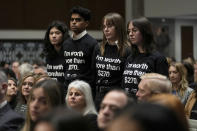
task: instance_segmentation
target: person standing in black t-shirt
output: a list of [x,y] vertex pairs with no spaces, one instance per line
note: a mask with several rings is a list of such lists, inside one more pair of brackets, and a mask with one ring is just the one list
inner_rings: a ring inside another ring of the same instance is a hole
[[123,73],[125,61],[130,53],[129,50],[126,37],[126,32],[124,24],[124,21],[121,15],[117,13],[108,13],[103,17],[102,24],[103,38],[102,42],[95,47],[93,58],[93,64],[92,66],[95,85],[97,89],[96,91],[96,95],[97,107],[106,93],[112,89],[117,88],[121,88],[122,75]]
[[87,33],[86,29],[88,26],[91,17],[90,12],[91,14],[90,10],[87,9],[79,6],[74,6],[70,11],[70,28],[72,32],[71,38],[67,39],[63,44],[64,55],[64,59],[65,65],[64,64],[65,72],[65,85],[69,86],[69,83],[76,79],[83,80],[90,84],[92,88],[92,80],[91,71],[92,55],[94,48],[97,43],[97,41]]
[[62,22],[58,21],[53,21],[49,26],[46,32],[44,40],[44,53],[46,57],[46,61],[47,73],[50,77],[56,80],[60,83],[62,88],[61,88],[64,93],[65,96],[66,92],[64,84],[65,79],[64,76],[64,63],[63,48],[62,48],[64,40],[67,40],[65,39],[69,38],[68,29],[66,25]]
[[123,76],[122,86],[125,90],[131,97],[136,98],[136,93],[138,89],[138,85],[140,81],[140,76],[141,76],[146,73],[150,73],[153,72],[157,73],[162,74],[168,77],[168,64],[166,58],[154,49],[155,45],[152,28],[150,21],[146,18],[145,17],[141,17],[141,18],[134,19],[129,22],[127,27],[129,40],[131,44],[132,48],[132,54],[128,57],[126,62],[124,71]]

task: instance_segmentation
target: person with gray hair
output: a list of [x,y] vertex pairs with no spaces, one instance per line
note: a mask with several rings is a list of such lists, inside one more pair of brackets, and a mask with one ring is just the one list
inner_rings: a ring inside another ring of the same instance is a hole
[[140,77],[141,79],[141,80],[138,86],[138,90],[136,94],[137,98],[141,101],[145,101],[153,95],[155,94],[164,93],[171,93],[172,91],[172,85],[170,81],[166,76],[156,73],[147,73],[145,74]]
[[0,70],[0,131],[15,131],[23,124],[24,120],[20,115],[13,111],[6,100],[6,93],[8,85],[7,82],[8,81],[7,77],[4,72]]
[[24,63],[20,65],[19,68],[19,76],[20,76],[19,80],[24,77],[24,75],[31,73],[35,72],[34,71],[34,69],[32,65],[28,63]]
[[93,100],[91,89],[90,85],[86,82],[82,80],[73,80],[68,86],[68,88],[66,96],[66,101],[67,107],[75,110],[79,112],[85,117],[86,117],[91,124],[94,129],[97,130],[97,126],[96,121],[97,117],[97,113]]

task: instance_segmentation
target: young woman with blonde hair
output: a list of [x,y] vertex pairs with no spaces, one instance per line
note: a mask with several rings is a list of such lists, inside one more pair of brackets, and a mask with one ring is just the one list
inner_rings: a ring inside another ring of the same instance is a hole
[[193,89],[192,90],[189,86],[188,88],[188,82],[186,78],[187,74],[186,70],[183,64],[179,62],[175,62],[177,63],[171,63],[169,69],[169,78],[172,84],[173,93],[172,91],[172,93],[179,97],[182,103],[185,105],[190,94],[192,93]]

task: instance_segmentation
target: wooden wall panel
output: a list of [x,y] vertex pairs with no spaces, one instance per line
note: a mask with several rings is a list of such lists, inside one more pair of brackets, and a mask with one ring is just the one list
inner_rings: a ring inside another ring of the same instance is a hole
[[0,29],[46,29],[48,25],[51,21],[56,19],[64,21],[68,24],[69,20],[68,13],[69,15],[69,10],[75,5],[79,5],[88,8],[92,11],[92,20],[90,21],[90,25],[88,29],[94,30],[99,29],[101,24],[101,20],[104,15],[109,12],[117,12],[124,16],[125,16],[125,5],[124,0],[114,2],[114,0],[108,0],[104,1],[100,0],[50,0],[19,0],[13,1],[10,0],[6,1],[2,1],[0,5],[0,19],[1,17],[0,25]]
[[3,0],[2,2],[1,0],[0,7],[0,29],[12,29],[23,28],[24,24],[24,11],[23,13],[24,8],[23,4],[23,0]]

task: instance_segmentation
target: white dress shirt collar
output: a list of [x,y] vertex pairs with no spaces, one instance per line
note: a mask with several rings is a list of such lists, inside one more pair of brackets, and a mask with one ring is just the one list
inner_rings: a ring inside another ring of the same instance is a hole
[[72,35],[72,39],[75,40],[79,40],[80,39],[87,34],[87,31],[85,29],[84,31],[77,35],[78,36],[73,37],[73,33]]

